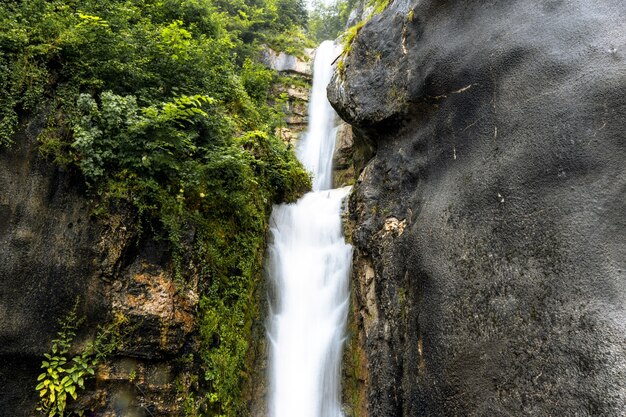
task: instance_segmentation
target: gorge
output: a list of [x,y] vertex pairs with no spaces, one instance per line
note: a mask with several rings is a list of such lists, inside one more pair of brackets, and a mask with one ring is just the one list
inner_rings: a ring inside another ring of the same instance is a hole
[[[63,321],[76,303],[82,322],[66,357],[80,356],[102,327],[122,316],[129,324],[113,352],[102,361],[64,413],[111,417],[236,416],[271,417],[424,417],[575,416],[621,417],[626,415],[626,12],[623,0],[448,1],[444,0],[355,1],[340,53],[328,42],[319,47],[312,72],[309,45],[299,45],[298,15],[272,1],[244,2],[189,0],[159,2],[92,0],[82,2],[33,0],[3,3],[0,17],[0,167],[0,416],[32,417],[38,404],[37,377]],[[333,144],[335,123],[343,119]]]

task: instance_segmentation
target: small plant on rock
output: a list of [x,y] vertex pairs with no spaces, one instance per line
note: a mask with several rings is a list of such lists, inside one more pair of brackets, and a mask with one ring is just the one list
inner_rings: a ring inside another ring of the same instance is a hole
[[[94,376],[97,365],[113,352],[120,341],[121,336],[120,326],[126,323],[127,319],[120,315],[108,326],[99,328],[95,339],[86,345],[81,352],[70,358],[69,353],[76,335],[76,331],[85,319],[77,316],[78,300],[73,308],[60,323],[61,329],[57,334],[57,338],[52,341],[51,352],[44,354],[46,359],[42,362],[43,373],[38,376],[36,388],[39,392],[40,400],[37,410],[50,417],[62,417],[73,413],[66,414],[67,405],[69,398],[78,399],[78,389],[84,389],[85,380]],[[82,415],[82,411],[77,411],[73,414]]]

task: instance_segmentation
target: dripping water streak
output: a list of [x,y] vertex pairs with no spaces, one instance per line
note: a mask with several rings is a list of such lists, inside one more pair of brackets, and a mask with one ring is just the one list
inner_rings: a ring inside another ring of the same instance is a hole
[[326,97],[326,88],[332,73],[332,62],[337,54],[335,46],[327,40],[317,49],[314,66],[314,78],[309,109],[309,128],[297,156],[313,174],[313,192],[307,194],[295,204],[275,206],[271,220],[271,242],[269,252],[268,269],[276,294],[270,314],[269,335],[271,349],[270,360],[270,416],[275,417],[341,417],[340,390],[340,365],[348,305],[348,277],[351,259],[352,247],[344,242],[341,223],[341,204],[350,189],[332,189],[332,156],[334,149],[336,116]]

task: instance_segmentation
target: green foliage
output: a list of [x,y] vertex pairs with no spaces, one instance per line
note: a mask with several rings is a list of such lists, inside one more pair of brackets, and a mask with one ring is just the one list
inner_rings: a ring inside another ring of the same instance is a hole
[[[301,76],[297,75],[286,75],[282,75],[276,78],[276,84],[288,88],[292,86],[304,89],[308,89],[311,88],[310,81]],[[285,93],[286,97],[284,97],[286,100],[290,97]],[[280,97],[274,97],[275,100],[283,98]]]
[[307,25],[308,17],[305,2],[302,0],[277,0],[276,5],[278,17],[282,23],[284,28],[291,26],[305,27]]
[[[0,33],[0,147],[10,144],[21,115],[28,115],[56,97],[52,89],[75,87],[81,92],[95,94],[109,90],[121,96],[134,95],[140,105],[154,105],[180,95],[207,94],[236,113],[241,113],[244,109],[253,113],[256,106],[248,104],[238,76],[246,60],[256,61],[262,44],[267,44],[276,49],[302,55],[305,46],[313,46],[301,29],[306,25],[306,12],[301,0],[267,0],[245,1],[205,0],[168,0],[160,2],[134,0],[108,1],[87,0],[78,4],[72,0],[34,0],[26,2],[5,2],[0,10],[0,23],[4,29]],[[72,99],[59,104],[68,112]],[[244,115],[235,122],[246,120],[251,115]],[[257,114],[257,124],[261,117]]]
[[293,55],[297,57],[306,59],[305,48],[311,48],[315,47],[315,43],[309,39],[304,31],[301,27],[293,26],[283,32],[272,35],[265,38],[265,43],[274,50],[283,51],[288,54]]
[[258,103],[265,103],[268,99],[271,86],[275,79],[276,78],[274,72],[262,65],[254,62],[249,58],[244,61],[242,67],[241,80],[248,95]]
[[[306,15],[302,0],[32,0],[18,2],[2,2],[0,9],[0,128],[0,147],[10,146],[18,126],[36,113],[47,115],[46,125],[39,137],[41,153],[84,178],[95,207],[94,212],[104,216],[119,206],[132,208],[142,237],[166,241],[170,247],[172,268],[184,286],[184,277],[199,274],[201,295],[199,316],[202,343],[197,392],[189,396],[195,404],[185,406],[197,414],[205,404],[210,415],[234,416],[242,413],[241,388],[246,377],[246,357],[252,320],[258,315],[252,295],[260,276],[268,219],[272,204],[293,200],[310,188],[310,178],[291,152],[272,133],[285,122],[280,107],[268,106],[270,86],[278,76],[258,63],[262,44],[300,55],[311,42],[305,35]],[[65,372],[68,362],[88,373],[94,357],[69,359],[60,338],[48,367],[57,373],[47,381],[42,411],[64,413],[59,398],[73,397],[76,391],[67,391],[78,382]],[[72,339],[74,329],[67,329],[64,337]]]
[[356,6],[356,0],[336,0],[329,4],[323,1],[317,0],[312,3],[308,24],[308,30],[312,37],[319,43],[325,40],[331,40],[335,39],[343,33],[350,14]]
[[[210,415],[232,416],[244,413],[240,390],[246,377],[246,360],[252,320],[258,315],[252,295],[259,280],[268,218],[272,203],[294,200],[310,187],[310,178],[291,152],[271,133],[284,122],[280,109],[267,105],[270,86],[277,76],[256,61],[262,43],[294,53],[309,44],[301,29],[306,22],[301,1],[288,0],[224,1],[216,0],[113,1],[33,0],[26,2],[4,2],[0,12],[0,131],[0,146],[9,146],[20,122],[35,112],[48,112],[47,126],[39,137],[42,152],[58,163],[75,169],[83,175],[100,214],[124,201],[137,212],[138,226],[145,236],[169,242],[173,268],[182,279],[190,268],[200,275],[202,295],[199,314],[202,345],[197,391],[185,405],[190,415],[199,413],[204,403]],[[74,398],[105,353],[103,335],[73,358],[68,357],[77,324],[75,318],[65,323],[47,358],[39,384],[42,411],[51,416],[65,414],[68,398]]]
[[66,415],[69,398],[76,400],[80,390],[85,388],[85,380],[94,377],[97,365],[113,352],[120,342],[123,335],[119,328],[128,321],[123,316],[117,317],[115,321],[107,326],[99,328],[95,339],[87,344],[81,352],[70,358],[69,353],[76,335],[76,331],[84,319],[77,316],[78,300],[73,308],[60,323],[61,329],[58,333],[58,338],[52,341],[51,352],[44,354],[45,358],[40,367],[45,371],[38,376],[36,389],[39,393],[40,399],[38,410],[44,413],[49,417],[62,417]]
[[89,94],[81,94],[77,101],[77,110],[80,117],[74,127],[74,140],[72,146],[80,157],[77,162],[89,184],[97,184],[108,172],[134,172],[138,174],[156,177],[172,177],[184,162],[185,158],[191,157],[199,150],[194,141],[197,135],[192,129],[184,129],[201,119],[209,116],[201,107],[215,103],[213,99],[204,95],[183,96],[156,106],[139,108],[135,96],[119,96],[109,91],[100,94],[100,106]]

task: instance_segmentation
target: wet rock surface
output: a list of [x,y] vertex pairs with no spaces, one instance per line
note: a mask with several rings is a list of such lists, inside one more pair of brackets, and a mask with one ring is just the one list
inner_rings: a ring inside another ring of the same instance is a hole
[[355,172],[353,160],[354,156],[354,145],[352,129],[350,125],[342,121],[337,128],[335,146],[332,163],[333,171],[333,184],[335,188],[339,188],[345,186],[354,184],[355,177]]
[[356,371],[356,391],[365,390],[368,416],[623,416],[626,409],[626,229],[626,33],[622,29],[626,14],[622,1],[453,2],[452,1],[396,1],[361,29],[343,66],[329,87],[329,98],[342,117],[354,126],[355,148],[364,161],[350,203],[354,260],[353,350],[365,352],[366,376]]

